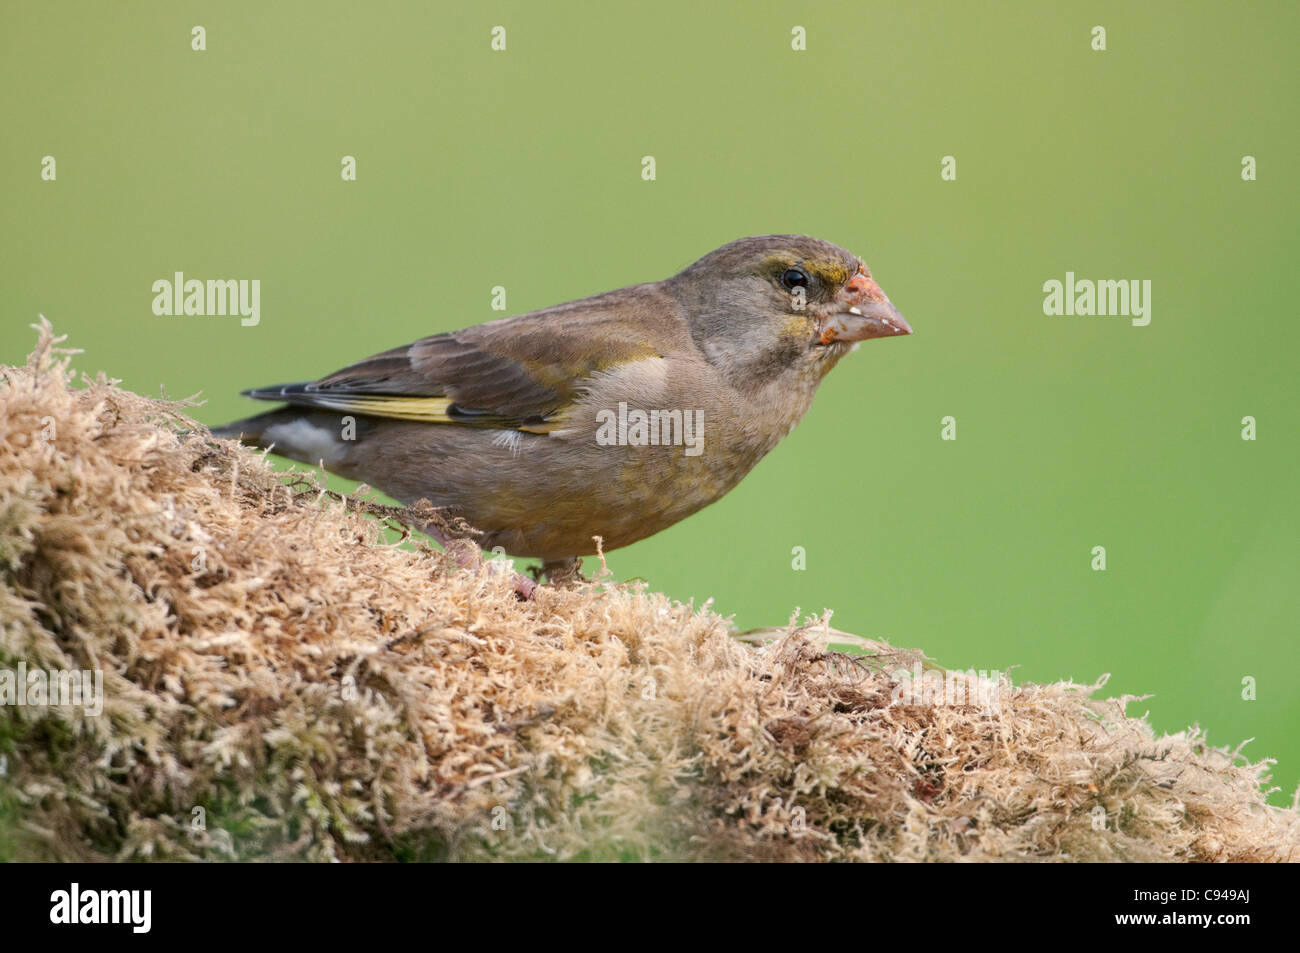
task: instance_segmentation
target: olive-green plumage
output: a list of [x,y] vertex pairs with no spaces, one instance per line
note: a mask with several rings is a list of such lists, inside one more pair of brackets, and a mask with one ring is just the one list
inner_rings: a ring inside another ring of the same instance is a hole
[[[481,545],[553,562],[595,552],[594,536],[608,551],[656,533],[723,496],[792,429],[807,411],[822,377],[861,339],[911,333],[858,258],[835,245],[805,236],[778,235],[742,239],[714,251],[672,277],[429,338],[366,359],[315,382],[254,389],[248,395],[290,405],[214,430],[369,484],[409,504],[424,498],[482,531]],[[649,428],[637,428],[637,412],[656,413],[654,435],[671,443],[641,445]]]

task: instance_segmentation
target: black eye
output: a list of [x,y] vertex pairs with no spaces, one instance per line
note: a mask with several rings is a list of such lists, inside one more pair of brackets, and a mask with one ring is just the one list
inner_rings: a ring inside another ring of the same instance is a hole
[[781,282],[786,289],[791,290],[797,287],[807,287],[809,280],[808,276],[802,269],[792,268],[784,272],[781,277]]

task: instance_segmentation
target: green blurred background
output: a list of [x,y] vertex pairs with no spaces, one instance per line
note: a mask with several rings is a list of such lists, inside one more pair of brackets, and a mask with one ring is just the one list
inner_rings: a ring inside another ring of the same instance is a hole
[[[212,425],[259,410],[238,389],[317,376],[384,348],[491,319],[490,288],[505,285],[510,314],[669,274],[722,243],[746,235],[795,230],[832,240],[860,254],[917,331],[913,338],[869,343],[832,373],[804,424],[723,501],[658,536],[610,556],[613,573],[716,608],[749,628],[832,607],[836,627],[921,648],[948,667],[1014,670],[1016,680],[1112,677],[1106,692],[1144,693],[1156,728],[1208,727],[1211,741],[1277,759],[1278,804],[1300,780],[1300,609],[1297,471],[1297,96],[1296,4],[1091,3],[1070,13],[1041,4],[651,4],[628,10],[503,1],[484,9],[409,3],[5,3],[0,14],[0,362],[20,362],[35,338],[27,326],[42,312],[85,353],[78,367],[106,371],[140,393],[206,396],[196,416]],[[178,270],[190,277],[261,279],[261,325],[243,328],[236,317],[154,317],[152,282]],[[1080,277],[1151,279],[1152,324],[1136,329],[1123,317],[1045,317],[1042,284],[1071,270]],[[341,180],[341,156],[357,156],[357,182]],[[1259,181],[1242,181],[1242,156],[1257,157]],[[489,31],[506,26],[507,51],[491,52]],[[1094,545],[1107,547],[1108,571],[1090,570]],[[1258,441],[1241,440],[1242,416],[1258,419]],[[940,181],[942,156],[957,158],[957,180]],[[641,180],[641,156],[657,158],[657,181]],[[939,439],[944,415],[957,418],[958,440]],[[807,28],[807,51],[791,51],[793,26]],[[1107,28],[1107,51],[1090,48],[1094,25]],[[57,181],[40,179],[44,155],[56,157]],[[191,50],[192,26],[205,27],[207,51]],[[806,548],[807,571],[792,570],[794,546]],[[1257,701],[1242,700],[1245,677],[1257,679]]]

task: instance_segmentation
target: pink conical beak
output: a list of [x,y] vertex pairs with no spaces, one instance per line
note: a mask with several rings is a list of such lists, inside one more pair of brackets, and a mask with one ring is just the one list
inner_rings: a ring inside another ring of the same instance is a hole
[[835,341],[854,342],[877,338],[912,334],[913,330],[904,317],[899,313],[879,286],[868,274],[863,271],[855,275],[845,285],[848,308],[829,317],[819,338],[823,345]]

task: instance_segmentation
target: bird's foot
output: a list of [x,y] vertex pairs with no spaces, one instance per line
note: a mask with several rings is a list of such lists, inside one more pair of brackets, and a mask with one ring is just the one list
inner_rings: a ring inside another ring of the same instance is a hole
[[557,588],[570,588],[591,581],[581,573],[582,560],[576,557],[550,561],[544,561],[540,567],[529,567],[535,580],[540,580],[544,576],[549,584]]
[[[481,569],[486,565],[496,571],[500,568],[495,562],[484,560],[481,549],[470,541],[453,539],[443,542],[444,550],[458,569]],[[517,572],[511,572],[513,589],[520,600],[529,601],[534,599],[539,583]]]
[[536,592],[539,587],[537,583],[531,579],[519,573],[514,573],[514,590],[519,599],[523,601],[530,601],[535,598]]

